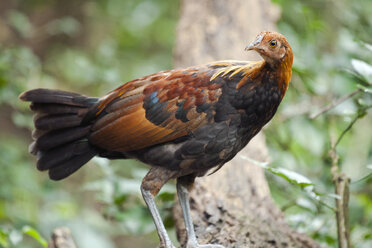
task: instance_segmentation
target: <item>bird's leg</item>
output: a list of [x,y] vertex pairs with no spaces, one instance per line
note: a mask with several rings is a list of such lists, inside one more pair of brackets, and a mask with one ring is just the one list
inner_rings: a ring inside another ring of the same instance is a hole
[[148,173],[143,180],[141,186],[141,191],[143,198],[146,203],[154,221],[161,243],[160,247],[165,248],[175,248],[170,239],[168,235],[154,200],[154,196],[156,196],[160,189],[168,180],[170,175],[160,169],[160,170],[155,167],[153,167]]
[[161,245],[162,245],[166,248],[175,248],[172,244],[172,243],[167,233],[162,220],[160,216],[159,212],[155,204],[154,198],[150,191],[146,190],[141,187],[142,196],[146,203],[151,213],[153,219],[160,239]]
[[191,215],[189,201],[189,189],[191,189],[195,177],[190,178],[190,177],[185,176],[177,179],[177,192],[179,200],[181,206],[186,228],[187,234],[187,243],[186,248],[224,248],[223,246],[214,244],[206,244],[202,245],[198,244],[197,238],[196,237],[192,220]]

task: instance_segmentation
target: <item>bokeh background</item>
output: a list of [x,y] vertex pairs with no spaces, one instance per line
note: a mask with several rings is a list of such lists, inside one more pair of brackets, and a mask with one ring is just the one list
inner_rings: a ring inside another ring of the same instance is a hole
[[[172,53],[180,4],[178,0],[64,0],[0,0],[0,247],[36,248],[45,246],[52,229],[58,226],[70,227],[79,248],[155,247],[158,241],[151,218],[140,196],[139,186],[147,168],[135,161],[111,161],[95,159],[77,173],[62,182],[53,182],[35,169],[35,158],[29,155],[27,148],[31,140],[32,117],[27,104],[18,101],[18,95],[23,91],[38,87],[55,88],[79,92],[94,96],[100,96],[129,80],[172,67]],[[352,242],[355,247],[366,248],[372,247],[372,50],[372,0],[272,0],[282,10],[277,29],[290,40],[295,55],[293,80],[285,99],[273,121],[265,128],[271,159],[270,168],[267,173],[273,197],[286,215],[287,220],[293,228],[306,233],[324,245],[336,248],[337,240],[334,206],[334,187],[331,174],[330,141],[344,135],[337,147],[340,169],[351,178],[349,210]],[[161,192],[157,199],[167,227],[175,240],[171,211],[175,188],[168,184]],[[310,118],[331,102],[356,91],[360,91],[329,111],[315,118]]]

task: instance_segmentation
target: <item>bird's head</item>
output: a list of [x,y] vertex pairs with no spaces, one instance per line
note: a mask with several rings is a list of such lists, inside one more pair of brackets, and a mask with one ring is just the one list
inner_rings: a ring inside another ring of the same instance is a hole
[[281,34],[276,32],[266,31],[267,32],[262,32],[257,36],[255,40],[244,49],[248,51],[253,50],[259,53],[260,55],[270,66],[275,67],[284,63],[288,65],[292,66],[293,58],[292,50],[286,38]]

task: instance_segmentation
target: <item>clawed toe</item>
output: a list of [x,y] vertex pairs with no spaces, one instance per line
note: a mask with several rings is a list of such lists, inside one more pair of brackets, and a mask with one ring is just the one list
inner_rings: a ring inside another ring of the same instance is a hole
[[160,248],[177,248],[171,243],[167,243],[165,244],[161,244],[157,247]]
[[224,246],[215,244],[207,244],[203,245],[198,245],[197,248],[226,248]]
[[199,244],[191,243],[193,244],[188,243],[186,248],[225,248],[224,246],[216,244],[201,244],[203,245]]

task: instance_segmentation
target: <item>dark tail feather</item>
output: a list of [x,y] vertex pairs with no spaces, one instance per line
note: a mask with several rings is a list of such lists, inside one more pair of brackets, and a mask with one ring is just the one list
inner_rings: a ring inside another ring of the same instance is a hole
[[23,93],[18,97],[24,101],[29,101],[35,103],[47,103],[68,105],[69,106],[88,107],[93,104],[99,99],[96,98],[88,97],[75,93],[58,90],[42,89],[35,89]]
[[43,135],[36,140],[36,144],[39,149],[42,150],[50,150],[52,149],[73,141],[83,139],[87,136],[90,130],[90,126],[77,126],[79,127],[75,127],[58,130],[48,132]]
[[90,130],[90,123],[82,123],[83,119],[91,106],[98,102],[98,98],[93,98],[74,93],[57,90],[39,89],[35,89],[24,93],[20,96],[20,100],[32,102],[30,108],[35,114],[34,120],[35,130],[33,133],[34,142],[30,145],[30,152],[38,157],[37,168],[40,170],[49,170],[49,175],[52,180],[59,180],[65,178],[73,173],[95,156],[99,152],[89,142],[87,138]]

